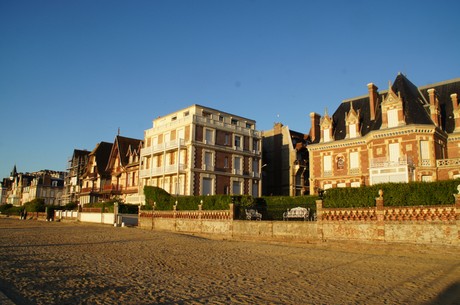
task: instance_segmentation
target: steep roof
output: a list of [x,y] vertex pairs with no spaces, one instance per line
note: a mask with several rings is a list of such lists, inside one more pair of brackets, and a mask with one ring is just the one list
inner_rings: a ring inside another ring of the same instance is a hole
[[429,99],[428,89],[435,89],[439,102],[440,106],[441,118],[441,125],[442,129],[449,133],[454,132],[455,126],[455,119],[453,115],[453,107],[450,95],[454,93],[458,94],[460,99],[460,77],[455,79],[449,80],[442,82],[424,86],[420,87],[420,91],[427,100]]
[[434,124],[427,109],[423,106],[429,106],[429,103],[421,93],[418,88],[403,75],[399,73],[392,86],[392,90],[401,97],[403,101],[403,105],[404,117],[407,124]]
[[117,154],[120,160],[122,166],[124,167],[129,164],[129,153],[127,152],[134,151],[138,151],[138,154],[143,141],[139,139],[130,138],[117,135],[114,142],[110,155],[110,161],[107,165],[106,171],[112,166]]
[[[450,96],[453,92],[460,94],[460,78],[435,84],[424,86],[419,88],[412,83],[407,77],[402,74],[398,74],[390,89],[402,98],[404,115],[406,124],[423,124],[434,125],[429,112],[429,96],[427,90],[431,88],[435,89],[440,103],[441,119],[441,128],[448,133],[454,132],[455,126],[453,112],[453,108]],[[388,94],[388,89],[378,93],[378,101],[375,112],[375,119],[371,120],[369,101],[369,96],[363,96],[350,99],[343,101],[334,113],[332,117],[334,134],[333,135],[335,140],[343,140],[346,136],[346,115],[350,110],[351,104],[355,111],[360,113],[360,117],[359,126],[362,137],[371,131],[380,129],[382,122],[381,103]]]
[[101,175],[106,173],[106,168],[109,161],[109,159],[113,143],[103,142],[101,142],[96,145],[95,149],[90,154],[95,155],[97,166],[98,173]]

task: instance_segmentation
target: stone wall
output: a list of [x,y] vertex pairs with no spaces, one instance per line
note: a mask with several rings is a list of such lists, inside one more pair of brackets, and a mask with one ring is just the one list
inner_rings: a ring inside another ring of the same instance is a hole
[[142,229],[159,230],[196,234],[211,234],[225,238],[230,237],[248,239],[277,240],[294,240],[312,242],[334,240],[354,241],[389,242],[460,245],[460,195],[456,195],[456,205],[448,206],[401,207],[383,207],[384,200],[382,196],[376,199],[376,206],[372,208],[330,209],[323,208],[321,199],[317,201],[317,221],[246,221],[233,219],[233,208],[226,211],[160,211],[142,211],[139,216],[139,225]]

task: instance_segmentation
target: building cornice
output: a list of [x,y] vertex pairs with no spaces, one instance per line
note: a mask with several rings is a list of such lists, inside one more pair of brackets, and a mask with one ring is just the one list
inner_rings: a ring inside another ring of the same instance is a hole
[[[361,145],[365,145],[373,140],[385,138],[391,138],[397,136],[401,136],[409,134],[437,134],[447,139],[451,137],[447,133],[447,135],[434,125],[409,125],[411,126],[406,126],[387,129],[379,130],[375,130],[370,132],[364,136],[357,138],[340,140],[336,141],[332,141],[325,143],[310,144],[307,147],[309,151],[315,151],[347,147]],[[460,133],[458,133],[454,139],[460,139]]]

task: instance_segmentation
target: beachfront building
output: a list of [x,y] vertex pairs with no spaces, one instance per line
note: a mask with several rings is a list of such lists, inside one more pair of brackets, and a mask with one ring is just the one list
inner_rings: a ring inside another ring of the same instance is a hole
[[304,195],[309,191],[308,156],[307,146],[308,134],[305,134],[291,130],[287,127],[280,123],[275,123],[273,129],[262,132],[262,195],[267,196],[271,195],[280,196],[295,196]]
[[89,157],[90,152],[86,150],[75,149],[72,156],[68,161],[68,172],[65,178],[64,189],[64,194],[62,200],[65,205],[72,202],[79,202],[79,197],[82,185],[82,177],[85,172]]
[[460,91],[460,78],[419,87],[415,86],[406,76],[399,74],[387,90],[381,91],[372,83],[368,84],[368,95],[343,101],[331,117],[327,111],[322,117],[315,113],[311,113],[311,124],[310,137],[312,144],[308,145],[310,170],[310,192],[336,187],[355,187],[390,182],[433,181],[460,178],[460,107],[457,102]]
[[140,169],[141,189],[146,185],[161,187],[172,195],[200,195],[231,194],[259,196],[261,191],[260,182],[261,160],[261,137],[260,132],[256,130],[256,124],[254,120],[195,104],[189,107],[153,120],[153,127],[145,131],[144,145],[141,151],[141,162]]
[[103,186],[111,183],[111,177],[110,172],[107,171],[107,166],[112,149],[113,143],[103,142],[99,142],[96,146],[89,154],[86,168],[84,173],[82,176],[82,185],[79,197],[79,203],[82,205],[110,199],[110,194],[104,193],[102,192]]
[[8,180],[4,179],[5,190],[3,190],[4,202],[16,206],[20,206],[35,199],[43,199],[46,205],[62,205],[62,197],[64,189],[64,178],[67,172],[48,170],[44,170],[28,173],[21,173],[16,171],[16,166],[15,166]]
[[140,151],[142,147],[142,140],[138,139],[130,138],[117,135],[113,144],[105,171],[111,176],[111,182],[102,186],[101,194],[112,199],[117,198],[128,204],[141,204],[139,193],[139,171]]

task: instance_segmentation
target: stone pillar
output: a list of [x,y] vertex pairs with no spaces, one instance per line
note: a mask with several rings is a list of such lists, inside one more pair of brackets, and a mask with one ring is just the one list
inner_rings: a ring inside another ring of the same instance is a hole
[[323,227],[323,223],[322,219],[323,215],[323,200],[321,199],[317,200],[316,199],[316,204],[317,228],[317,237],[319,240],[324,241]]
[[376,203],[376,210],[377,232],[377,240],[380,241],[385,241],[385,233],[384,212],[384,205],[383,190],[379,189],[379,195],[380,196],[375,199]]
[[199,216],[198,214],[198,219],[201,220],[202,216],[202,205],[203,201],[201,200],[199,205],[198,206]]
[[230,216],[230,220],[234,220],[234,204],[232,203],[229,204]]

